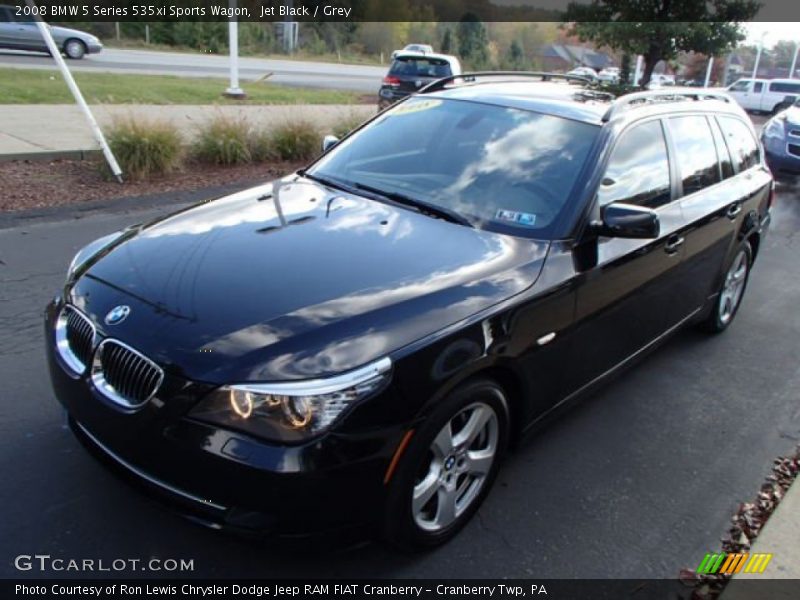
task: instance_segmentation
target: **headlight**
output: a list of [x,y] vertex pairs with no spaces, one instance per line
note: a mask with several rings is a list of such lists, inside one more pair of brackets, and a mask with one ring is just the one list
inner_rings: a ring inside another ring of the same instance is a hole
[[71,281],[79,270],[94,256],[117,240],[124,232],[119,231],[100,238],[83,247],[73,258],[67,270],[67,282]]
[[213,392],[192,410],[191,417],[229,428],[243,431],[262,438],[284,442],[300,441],[326,430],[334,423],[351,407],[379,390],[388,382],[392,361],[386,357],[361,368],[332,378],[297,382],[231,385],[221,387]]
[[776,117],[767,122],[764,128],[764,134],[763,134],[765,138],[772,138],[783,139],[784,135],[784,120]]

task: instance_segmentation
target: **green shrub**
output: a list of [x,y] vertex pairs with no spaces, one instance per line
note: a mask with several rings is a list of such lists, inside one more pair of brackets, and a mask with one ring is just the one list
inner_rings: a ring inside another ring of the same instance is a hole
[[200,161],[212,164],[229,166],[248,163],[252,161],[250,146],[251,134],[249,125],[244,119],[218,115],[211,120],[201,126],[199,133],[192,146],[193,154]]
[[133,179],[140,179],[173,171],[181,165],[182,157],[182,147],[181,138],[177,128],[170,123],[136,120],[131,118],[114,122],[107,133],[107,141],[126,177]]
[[339,119],[333,127],[332,132],[336,137],[341,138],[343,137],[362,124],[366,120],[354,113],[348,115]]
[[312,123],[301,120],[277,126],[273,129],[270,137],[272,157],[289,161],[304,161],[312,158],[320,152],[321,136],[316,126]]
[[251,158],[253,162],[260,162],[277,159],[276,153],[273,147],[272,134],[266,130],[255,130],[251,132],[248,142]]

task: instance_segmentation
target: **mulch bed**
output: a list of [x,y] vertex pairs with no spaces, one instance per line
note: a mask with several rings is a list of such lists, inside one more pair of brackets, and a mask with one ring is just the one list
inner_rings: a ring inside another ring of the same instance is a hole
[[[722,541],[722,553],[748,553],[752,543],[776,508],[792,483],[800,473],[800,446],[791,456],[776,458],[771,472],[754,501],[740,504],[738,509],[731,519],[732,524]],[[683,569],[679,576],[681,580],[694,588],[691,594],[691,600],[712,600],[718,598],[730,579],[730,575],[718,573],[701,575],[690,569]]]
[[143,181],[126,181],[123,185],[108,177],[104,164],[98,160],[55,160],[51,161],[22,161],[0,162],[0,212],[26,210],[53,206],[81,204],[89,201],[141,196],[176,191],[191,191],[211,187],[217,187],[243,182],[265,182],[294,171],[303,165],[296,163],[264,163],[227,167],[192,164],[188,165],[181,171]]

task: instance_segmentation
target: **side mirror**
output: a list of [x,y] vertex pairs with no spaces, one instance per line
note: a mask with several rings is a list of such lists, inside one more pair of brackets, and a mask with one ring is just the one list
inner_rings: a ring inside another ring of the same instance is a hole
[[340,141],[338,137],[334,135],[327,135],[323,137],[322,145],[322,149],[323,153],[326,152]]
[[659,237],[660,225],[657,213],[651,209],[623,203],[613,203],[601,208],[601,222],[595,226],[595,231],[601,236],[640,239],[650,239]]

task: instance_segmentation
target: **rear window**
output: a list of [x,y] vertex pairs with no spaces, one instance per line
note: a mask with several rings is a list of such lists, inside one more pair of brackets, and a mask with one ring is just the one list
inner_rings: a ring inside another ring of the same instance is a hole
[[390,69],[389,74],[399,77],[425,77],[440,78],[452,75],[449,63],[445,60],[432,58],[415,58],[403,57],[394,60]]
[[740,172],[758,164],[759,160],[759,156],[758,145],[750,130],[743,122],[736,118],[732,117],[718,117],[718,122],[720,126],[733,162],[737,172]]

